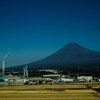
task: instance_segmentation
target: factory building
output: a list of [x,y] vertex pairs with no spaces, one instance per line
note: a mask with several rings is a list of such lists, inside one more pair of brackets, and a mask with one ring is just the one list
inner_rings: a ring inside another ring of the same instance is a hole
[[28,78],[28,80],[23,84],[26,85],[32,85],[37,84],[41,84],[45,83],[45,79],[41,77],[32,77]]
[[80,76],[76,77],[80,80],[83,80],[87,82],[92,82],[93,81],[93,77],[91,76]]
[[73,79],[71,78],[62,78],[58,81],[66,83],[69,82],[73,82]]
[[58,71],[53,69],[41,69],[43,70],[39,70],[39,72],[50,72],[55,74],[59,72]]
[[59,74],[46,74],[48,75],[43,75],[44,78],[49,78],[54,79],[58,79],[62,76]]
[[24,85],[24,84],[27,80],[27,79],[15,78],[8,78],[8,85]]
[[8,79],[6,78],[0,78],[0,85],[8,85]]

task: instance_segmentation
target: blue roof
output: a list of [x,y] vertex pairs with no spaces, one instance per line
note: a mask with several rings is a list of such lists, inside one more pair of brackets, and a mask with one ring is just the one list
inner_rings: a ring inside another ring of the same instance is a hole
[[5,78],[1,77],[0,79],[8,79],[6,78]]

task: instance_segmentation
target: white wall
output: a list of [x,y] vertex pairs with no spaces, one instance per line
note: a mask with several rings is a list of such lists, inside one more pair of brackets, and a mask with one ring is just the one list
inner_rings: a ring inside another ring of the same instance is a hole
[[73,82],[73,79],[63,78],[61,78],[62,81],[67,82]]
[[93,81],[93,77],[91,76],[79,76],[78,79],[84,79],[89,82],[89,81]]

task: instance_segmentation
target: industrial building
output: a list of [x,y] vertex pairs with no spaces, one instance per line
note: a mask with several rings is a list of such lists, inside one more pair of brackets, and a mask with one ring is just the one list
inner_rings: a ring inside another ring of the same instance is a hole
[[39,72],[50,72],[56,74],[58,73],[58,71],[53,69],[41,69],[43,70],[39,70]]
[[62,78],[58,81],[66,83],[69,82],[73,82],[73,79],[71,78]]
[[28,80],[26,79],[22,79],[18,77],[17,78],[15,77],[13,78],[8,78],[8,85],[24,85],[24,83]]
[[93,81],[93,77],[91,76],[78,76],[77,79],[82,80],[82,79],[87,82],[92,82]]
[[45,79],[41,77],[30,77],[32,78],[28,78],[28,79],[25,83],[25,85],[32,85],[37,84],[41,84],[45,83]]
[[45,78],[57,79],[61,78],[61,75],[59,74],[46,74],[48,75],[43,75],[44,79]]
[[8,79],[6,78],[0,78],[0,85],[8,85]]

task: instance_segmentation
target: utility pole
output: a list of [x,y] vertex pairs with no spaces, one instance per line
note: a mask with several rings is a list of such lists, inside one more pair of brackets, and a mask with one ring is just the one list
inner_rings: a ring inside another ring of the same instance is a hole
[[27,67],[28,69],[27,65],[24,69],[23,67],[23,72],[24,76],[23,74],[24,79],[26,76],[28,79],[28,71]]

